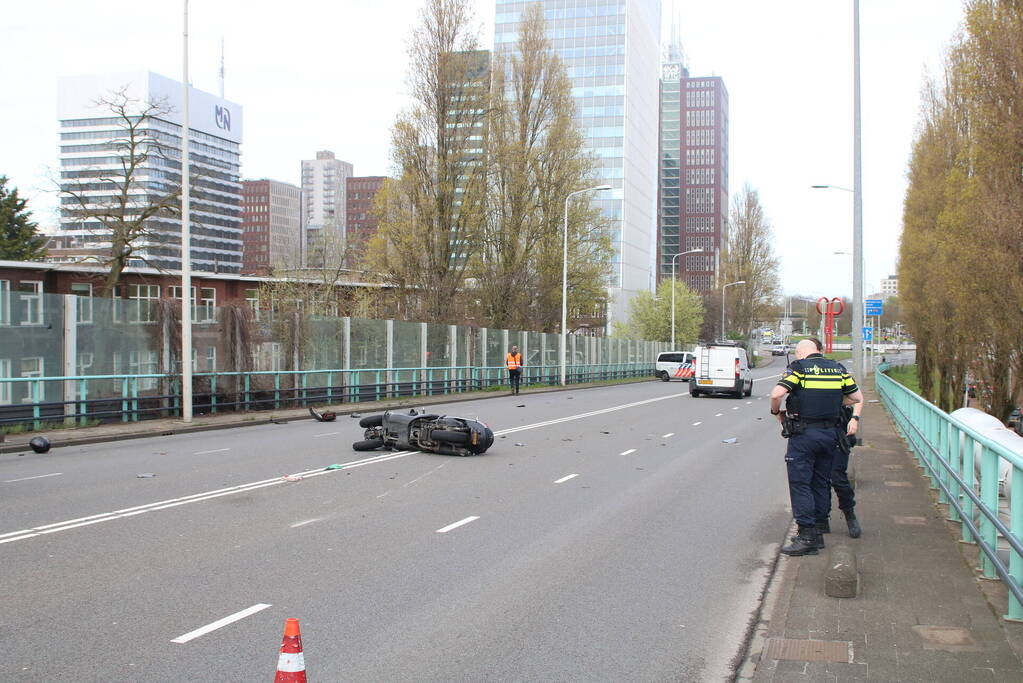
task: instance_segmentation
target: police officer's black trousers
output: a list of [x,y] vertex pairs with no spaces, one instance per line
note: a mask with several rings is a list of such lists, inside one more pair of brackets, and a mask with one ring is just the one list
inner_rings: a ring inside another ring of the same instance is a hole
[[[844,511],[848,511],[853,509],[855,505],[855,499],[854,490],[848,478],[848,467],[850,454],[838,450],[835,455],[831,476],[831,484],[837,496],[840,510]],[[828,509],[830,514],[831,504],[831,498],[829,494],[829,502]]]
[[832,428],[817,428],[811,427],[801,434],[791,436],[788,440],[788,446],[785,457],[787,467],[791,505],[794,519],[800,527],[812,527],[820,520],[827,519],[830,509],[831,484],[830,480],[834,459],[838,452],[836,430]]

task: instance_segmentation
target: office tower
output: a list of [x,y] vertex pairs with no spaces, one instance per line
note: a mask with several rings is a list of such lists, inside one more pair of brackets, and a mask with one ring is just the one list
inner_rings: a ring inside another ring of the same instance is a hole
[[348,268],[357,268],[364,255],[367,243],[375,235],[378,225],[378,219],[374,211],[375,197],[382,187],[386,178],[382,176],[372,176],[356,177],[347,178],[346,198],[347,234],[350,247],[348,254]]
[[[671,279],[674,260],[676,278],[695,291],[705,294],[717,287],[718,254],[727,233],[728,191],[728,94],[720,77],[690,77],[682,61],[680,48],[676,44],[669,47],[668,59],[662,67],[660,90],[660,145],[658,223],[658,278]],[[674,259],[677,254],[699,248],[705,253],[691,254]]]
[[302,196],[301,189],[291,184],[269,179],[243,181],[243,259],[242,274],[269,276],[272,268],[296,269],[302,266],[304,250],[302,227]]
[[506,54],[516,49],[518,25],[524,8],[539,1],[544,13],[553,49],[561,57],[571,82],[577,120],[586,137],[587,145],[600,162],[592,185],[609,184],[613,190],[593,193],[588,199],[611,220],[615,252],[610,287],[612,302],[608,312],[611,319],[625,319],[629,302],[636,293],[651,289],[654,279],[656,212],[658,80],[661,3],[657,0],[497,0],[495,23],[495,52]]
[[306,239],[307,265],[319,267],[323,265],[324,251],[334,252],[342,249],[345,242],[346,220],[346,180],[353,175],[353,167],[351,163],[337,159],[332,151],[324,150],[316,152],[315,159],[302,161],[302,186]]
[[[87,217],[89,212],[103,207],[118,211],[117,179],[125,177],[122,162],[126,157],[126,119],[95,103],[99,98],[118,99],[123,95],[129,102],[129,115],[150,103],[158,107],[153,118],[137,129],[145,158],[135,155],[138,164],[129,193],[128,208],[134,203],[152,203],[155,196],[176,191],[181,184],[182,113],[182,84],[149,71],[60,78],[58,86],[58,116],[60,123],[61,211],[59,235],[63,235],[98,258],[109,257],[112,234],[99,219]],[[242,106],[194,88],[189,89],[192,267],[197,271],[239,273],[242,264],[240,154],[242,135]],[[171,270],[181,270],[181,222],[176,211],[164,211],[146,220],[146,231],[134,242],[134,251],[128,265],[149,265]],[[88,198],[85,208],[71,193]]]

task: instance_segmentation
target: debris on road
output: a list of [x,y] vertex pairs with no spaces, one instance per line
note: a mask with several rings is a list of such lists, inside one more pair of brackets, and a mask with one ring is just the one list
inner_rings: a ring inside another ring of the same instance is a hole
[[360,413],[352,413],[348,416],[351,418],[358,418],[362,417],[362,414]]
[[320,412],[310,405],[309,412],[314,419],[319,422],[333,422],[336,418],[336,413],[329,411]]
[[737,442],[737,438],[733,437],[728,439],[722,440],[722,443],[729,444],[736,444]]
[[526,407],[525,404],[520,404],[515,407],[522,408]]
[[340,464],[332,464],[325,467],[324,470],[334,470],[341,469],[343,466]]
[[290,482],[294,482],[301,481],[303,477],[296,475],[285,475],[281,477],[282,480]]
[[516,442],[514,445],[518,447],[524,447],[525,445],[525,444],[520,442]]
[[599,433],[607,435],[610,434],[612,433],[609,431],[602,431]]
[[287,421],[275,417],[271,417],[270,422],[274,424],[281,424],[279,425],[287,424]]
[[37,453],[45,453],[49,451],[51,447],[51,443],[48,438],[42,436],[38,436],[33,438],[28,442],[33,451]]
[[137,478],[153,478],[157,476],[155,473],[141,473],[137,475]]

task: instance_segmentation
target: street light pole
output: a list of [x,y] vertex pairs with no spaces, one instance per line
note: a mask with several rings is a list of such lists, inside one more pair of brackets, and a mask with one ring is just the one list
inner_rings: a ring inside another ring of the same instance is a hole
[[865,382],[863,362],[863,262],[862,217],[862,168],[861,133],[860,53],[859,0],[853,0],[853,5],[854,95],[854,150],[853,219],[853,279],[852,336],[853,350],[853,373],[857,381]]
[[725,290],[731,286],[745,284],[745,281],[738,281],[726,284],[722,287],[721,308],[722,306],[721,317],[721,340],[724,341],[726,336],[725,327]]
[[190,424],[193,416],[192,369],[191,272],[190,233],[190,215],[189,132],[190,126],[189,115],[188,32],[188,0],[184,0],[183,61],[183,102],[182,125],[182,160],[181,255],[182,311],[181,317],[182,407],[182,420]]
[[671,311],[671,349],[675,350],[676,333],[675,326],[676,319],[675,302],[676,268],[677,260],[680,256],[695,253],[701,253],[704,251],[701,247],[676,254],[672,258],[672,288]]
[[608,185],[601,185],[572,192],[566,195],[564,213],[563,246],[562,298],[561,342],[559,355],[560,377],[560,386],[567,386],[566,359],[567,331],[567,293],[568,237],[568,207],[570,199],[574,196],[592,191],[601,191],[613,189]]

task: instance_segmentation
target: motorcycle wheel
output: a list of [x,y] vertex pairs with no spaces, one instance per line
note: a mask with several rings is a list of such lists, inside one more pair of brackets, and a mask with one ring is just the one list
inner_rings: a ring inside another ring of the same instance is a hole
[[352,446],[353,450],[358,451],[372,451],[384,445],[383,439],[370,439],[355,442]]
[[383,415],[372,415],[361,418],[359,424],[363,428],[368,428],[381,426],[383,422]]
[[460,445],[469,443],[471,438],[469,434],[462,432],[447,430],[433,430],[430,434],[430,440]]

